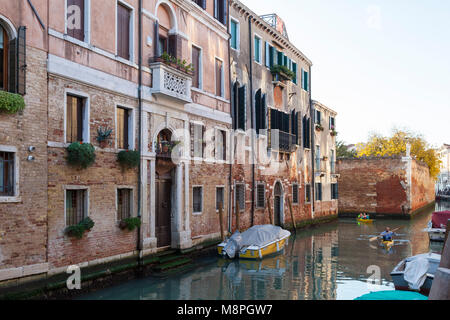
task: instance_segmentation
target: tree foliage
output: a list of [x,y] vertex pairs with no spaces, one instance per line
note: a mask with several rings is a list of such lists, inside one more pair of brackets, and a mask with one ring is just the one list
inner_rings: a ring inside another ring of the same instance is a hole
[[357,152],[354,150],[349,150],[345,142],[343,141],[336,141],[336,154],[337,158],[354,158],[357,156]]
[[399,130],[393,130],[391,137],[384,137],[378,134],[371,134],[367,143],[361,143],[357,145],[357,157],[375,157],[398,156],[405,156],[408,142],[411,146],[411,156],[417,160],[425,163],[429,166],[430,174],[436,180],[440,171],[440,166],[441,162],[437,154],[437,150],[429,145],[421,135],[415,134],[410,132]]

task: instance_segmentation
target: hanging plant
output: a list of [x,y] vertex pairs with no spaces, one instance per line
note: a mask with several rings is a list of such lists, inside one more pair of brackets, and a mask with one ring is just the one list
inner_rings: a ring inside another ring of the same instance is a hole
[[112,132],[112,129],[107,128],[109,127],[102,128],[104,127],[99,127],[97,130],[97,138],[96,138],[99,143],[101,148],[105,148],[110,137]]
[[70,165],[75,166],[80,168],[85,169],[92,165],[95,161],[96,156],[95,153],[95,149],[93,145],[89,143],[75,142],[71,144],[67,147],[68,155],[67,160]]
[[325,130],[324,129],[324,127],[320,124],[316,124],[315,126],[316,130],[321,131]]
[[141,219],[137,217],[130,217],[132,218],[123,219],[119,224],[119,228],[123,230],[128,229],[129,231],[133,231],[135,229],[140,227],[141,225]]
[[0,112],[4,112],[9,114],[13,114],[24,110],[25,106],[25,102],[23,96],[0,90]]
[[86,231],[90,231],[94,226],[95,224],[93,220],[91,218],[87,217],[88,218],[83,219],[79,224],[67,227],[64,232],[70,237],[74,237],[78,239],[81,239]]
[[118,161],[122,167],[127,168],[134,168],[139,166],[140,160],[140,152],[136,151],[125,150],[118,153]]
[[292,81],[293,78],[294,80],[295,74],[295,73],[285,66],[281,65],[273,65],[271,68],[271,72],[273,76],[279,75],[285,79],[288,80]]
[[331,133],[330,131],[331,136],[337,136],[338,134],[338,132],[333,129],[332,129]]

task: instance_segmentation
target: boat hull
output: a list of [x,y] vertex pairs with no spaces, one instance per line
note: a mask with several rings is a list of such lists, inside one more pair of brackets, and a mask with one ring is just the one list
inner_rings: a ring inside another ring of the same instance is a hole
[[429,240],[431,241],[444,242],[446,230],[445,229],[441,229],[434,228],[430,229],[427,229],[428,234],[429,236]]
[[[251,246],[240,251],[239,256],[240,259],[262,259],[282,251],[287,243],[289,236],[279,239],[264,246],[263,247]],[[217,246],[218,254],[223,257],[224,253],[223,250],[225,246],[225,243],[222,243]]]
[[365,223],[373,223],[374,220],[372,219],[357,219],[358,222]]
[[382,241],[382,246],[387,250],[389,250],[394,245],[394,241],[392,240],[390,241]]
[[408,284],[404,279],[403,272],[397,272],[399,273],[392,272],[391,275],[396,290],[409,291],[419,292],[420,293],[428,296],[430,292],[434,278],[434,276],[430,274],[427,274],[427,277],[425,281],[420,290],[421,291],[412,290],[410,289]]

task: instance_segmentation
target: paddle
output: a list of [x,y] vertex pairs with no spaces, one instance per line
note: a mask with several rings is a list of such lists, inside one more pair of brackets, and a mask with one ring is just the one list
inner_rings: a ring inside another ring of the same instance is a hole
[[[371,242],[375,241],[376,240],[381,237],[383,236],[376,236],[378,237],[374,237],[369,240]],[[397,228],[391,231],[392,232],[393,232],[397,231],[403,227],[404,226]]]

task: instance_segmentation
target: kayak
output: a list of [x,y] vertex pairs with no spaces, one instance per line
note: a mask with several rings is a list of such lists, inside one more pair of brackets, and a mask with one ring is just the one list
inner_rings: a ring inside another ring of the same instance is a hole
[[367,223],[371,223],[375,220],[371,219],[357,219],[358,222]]
[[394,241],[392,240],[388,241],[382,241],[382,245],[387,249],[385,250],[389,250],[394,244]]

